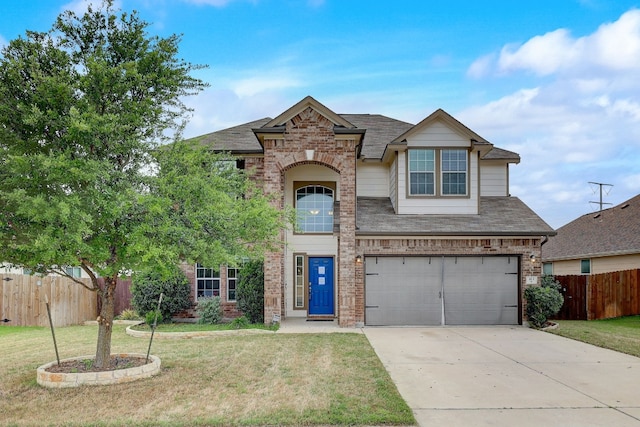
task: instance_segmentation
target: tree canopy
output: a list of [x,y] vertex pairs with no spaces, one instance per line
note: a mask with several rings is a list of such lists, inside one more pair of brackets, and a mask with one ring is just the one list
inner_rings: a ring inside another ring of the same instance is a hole
[[[180,36],[160,37],[147,35],[148,24],[136,14],[113,10],[113,0],[106,0],[99,8],[90,7],[81,17],[68,10],[60,15],[49,32],[29,32],[6,45],[0,58],[0,261],[32,269],[36,272],[66,274],[64,266],[80,266],[91,278],[90,288],[97,291],[102,300],[96,366],[101,366],[109,356],[114,290],[119,276],[150,266],[174,265],[180,261],[199,262],[215,265],[260,253],[278,243],[276,237],[283,225],[282,216],[251,182],[245,173],[236,169],[228,156],[212,154],[208,149],[179,141],[190,111],[184,103],[185,97],[199,93],[207,85],[191,74],[200,67],[177,58]],[[96,277],[106,278],[102,288]]]

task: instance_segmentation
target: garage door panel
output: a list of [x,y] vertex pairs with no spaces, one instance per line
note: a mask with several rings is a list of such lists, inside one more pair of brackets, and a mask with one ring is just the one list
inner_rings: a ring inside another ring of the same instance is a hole
[[516,256],[473,257],[433,257],[366,257],[365,262],[366,281],[365,286],[365,321],[367,325],[441,325],[444,307],[444,323],[450,325],[463,325],[518,324],[518,272],[519,264]]
[[365,320],[368,325],[437,325],[441,324],[440,281],[440,274],[441,266],[439,258],[435,264],[423,258],[407,257],[366,257],[365,262],[366,284]]
[[446,324],[457,325],[517,324],[517,310],[518,294],[517,271],[518,265],[516,257],[453,257],[444,259],[445,319]]

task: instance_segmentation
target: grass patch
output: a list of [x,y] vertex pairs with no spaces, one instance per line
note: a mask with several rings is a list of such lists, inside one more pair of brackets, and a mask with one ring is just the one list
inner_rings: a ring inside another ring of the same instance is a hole
[[[3,350],[3,362],[0,366],[0,412],[3,425],[142,426],[353,425],[415,425],[415,419],[363,334],[346,333],[324,334],[269,334],[229,336],[192,340],[159,340],[153,342],[152,353],[162,359],[161,375],[135,382],[104,387],[86,387],[53,390],[39,387],[35,382],[36,367],[56,359],[50,332],[46,328],[20,329],[19,333],[0,335],[0,346]],[[55,329],[61,359],[95,353],[97,326],[75,326]],[[148,341],[126,335],[124,325],[114,325],[112,352],[146,353]]]
[[577,340],[605,348],[640,357],[640,316],[626,316],[618,318],[584,321],[568,321],[564,320],[556,321],[560,326],[550,332],[565,337]]
[[[242,329],[256,329],[276,331],[280,328],[278,324],[267,326],[263,324],[247,324],[240,327],[233,323],[211,324],[185,323],[175,322],[177,323],[161,323],[156,326],[156,332],[187,332],[210,331],[218,331]],[[151,327],[148,324],[132,325],[131,329],[142,331],[151,331]]]
[[34,326],[12,326],[0,325],[0,337],[18,334],[31,331],[39,331],[45,329],[44,327]]

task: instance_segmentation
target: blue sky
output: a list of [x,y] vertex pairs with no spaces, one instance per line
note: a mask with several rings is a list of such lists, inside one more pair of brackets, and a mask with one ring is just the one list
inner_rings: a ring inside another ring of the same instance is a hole
[[[494,145],[519,153],[523,161],[511,168],[510,192],[524,201],[555,229],[597,208],[598,191],[589,181],[613,184],[605,189],[604,203],[618,204],[640,193],[640,5],[635,1],[614,0],[450,1],[271,0],[118,0],[117,5],[126,11],[136,10],[151,24],[150,33],[160,35],[183,34],[180,56],[193,63],[209,66],[196,74],[212,86],[187,103],[196,110],[184,136],[190,137],[264,117],[274,117],[309,94],[338,113],[376,113],[415,123],[441,107]],[[61,10],[87,8],[83,0],[8,0],[0,3],[0,46],[30,30],[48,30]]]

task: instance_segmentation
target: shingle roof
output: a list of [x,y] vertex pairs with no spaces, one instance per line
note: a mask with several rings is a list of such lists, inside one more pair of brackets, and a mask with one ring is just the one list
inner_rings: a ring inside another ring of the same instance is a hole
[[479,215],[399,215],[395,214],[389,198],[381,198],[359,197],[357,201],[357,235],[475,235],[534,236],[553,235],[555,231],[519,199],[515,197],[481,197]]
[[198,142],[202,144],[211,146],[214,150],[225,151],[229,151],[235,153],[262,153],[263,149],[253,132],[252,129],[262,127],[272,119],[270,117],[261,119],[211,133],[189,139],[192,142]]
[[[343,118],[358,128],[366,130],[361,155],[369,159],[381,159],[387,144],[413,127],[413,124],[378,114],[338,114]],[[250,122],[189,139],[191,141],[212,146],[215,150],[224,151],[240,154],[264,152],[252,129],[263,128],[272,118],[264,118]],[[520,161],[519,155],[510,151],[494,147],[483,159],[495,159]]]
[[586,214],[567,224],[557,230],[557,235],[549,240],[542,248],[542,258],[546,261],[583,258],[640,253],[640,194],[614,207],[597,212]]
[[377,114],[342,114],[340,115],[360,129],[366,129],[361,155],[366,158],[375,159],[381,159],[386,145],[398,136],[402,134],[415,125]]

